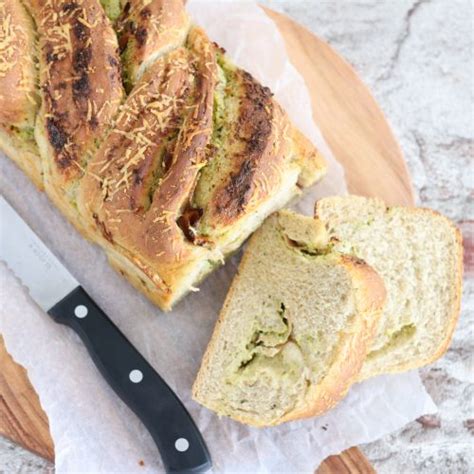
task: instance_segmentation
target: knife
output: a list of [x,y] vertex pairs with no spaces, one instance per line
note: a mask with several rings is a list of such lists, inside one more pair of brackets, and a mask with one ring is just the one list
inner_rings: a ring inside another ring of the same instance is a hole
[[31,296],[41,308],[49,314],[56,322],[72,328],[81,338],[98,369],[116,393],[138,417],[149,431],[159,450],[167,473],[203,473],[211,468],[211,459],[204,440],[187,410],[172,390],[85,291],[76,280],[7,202],[4,198],[0,195],[0,257],[29,290]]

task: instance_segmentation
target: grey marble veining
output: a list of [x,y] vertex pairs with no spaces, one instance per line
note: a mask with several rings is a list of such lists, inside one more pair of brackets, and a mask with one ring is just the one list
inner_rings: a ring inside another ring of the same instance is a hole
[[[411,173],[419,205],[434,208],[455,220],[461,226],[472,263],[474,230],[474,118],[473,3],[468,0],[267,0],[260,2],[284,12],[329,42],[353,65],[371,89],[389,120],[399,140]],[[380,473],[461,473],[474,472],[474,455],[473,362],[474,268],[467,266],[466,271],[462,314],[450,349],[444,358],[421,371],[424,383],[440,409],[437,416],[423,418],[376,442],[361,447]],[[46,472],[52,469],[49,463],[0,438],[0,472]]]

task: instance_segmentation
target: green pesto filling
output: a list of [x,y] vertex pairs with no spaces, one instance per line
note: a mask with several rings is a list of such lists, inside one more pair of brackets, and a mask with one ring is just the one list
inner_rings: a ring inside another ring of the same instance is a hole
[[34,141],[34,127],[25,127],[23,128],[11,127],[13,132],[16,134],[17,138],[23,141]]
[[121,8],[120,1],[118,0],[100,0],[105,12],[108,18],[113,22],[119,17],[121,12]]
[[242,384],[251,384],[262,376],[268,379],[277,381],[283,378],[295,379],[299,378],[304,364],[300,349],[294,342],[290,342],[291,326],[285,315],[285,307],[282,302],[278,311],[264,310],[260,316],[254,319],[254,326],[249,340],[241,352],[236,354],[235,358],[237,365],[232,368],[226,380],[227,385]]
[[413,337],[416,332],[416,326],[412,323],[404,326],[397,331],[392,334],[390,338],[389,342],[379,349],[373,351],[368,354],[367,359],[374,359],[378,357],[383,356],[387,354],[397,347],[401,345],[409,340]]
[[123,66],[122,73],[122,81],[125,89],[127,93],[130,93],[133,87],[132,73],[132,69],[133,65],[132,66],[133,50],[134,46],[132,42],[128,41],[127,45],[121,55],[121,61]]
[[[217,53],[217,72],[218,78],[216,87],[214,92],[213,113],[213,128],[210,142],[214,155],[212,158],[201,171],[193,198],[193,205],[198,208],[205,209],[207,205],[211,200],[213,191],[220,181],[219,179],[223,173],[222,169],[226,164],[223,156],[228,133],[230,130],[228,112],[228,100],[233,98],[233,89],[232,84],[235,83],[235,71],[231,65],[226,64],[224,55],[221,53]],[[212,226],[207,225],[203,219],[199,224],[198,229],[199,235],[208,236],[212,234],[213,230]]]

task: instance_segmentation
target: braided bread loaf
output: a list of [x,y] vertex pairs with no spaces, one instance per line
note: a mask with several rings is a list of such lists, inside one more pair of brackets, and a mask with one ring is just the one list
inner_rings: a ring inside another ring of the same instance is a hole
[[0,0],[0,146],[33,180],[84,235],[104,247],[113,266],[163,309],[168,309],[231,252],[235,251],[266,217],[324,174],[326,165],[311,143],[296,130],[269,90],[227,60],[223,50],[209,40],[203,30],[191,25],[181,0],[131,0],[123,4],[94,0],[28,0],[24,7],[20,0]]

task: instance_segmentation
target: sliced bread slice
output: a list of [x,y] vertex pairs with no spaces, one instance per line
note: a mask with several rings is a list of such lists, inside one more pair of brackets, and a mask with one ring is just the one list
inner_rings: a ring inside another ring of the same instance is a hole
[[206,352],[193,388],[193,396],[196,401],[218,413],[250,425],[267,426],[323,413],[343,398],[351,384],[357,377],[373,338],[385,299],[385,290],[381,278],[363,261],[331,250],[323,225],[312,218],[282,211],[271,216],[251,239],[230,290]]
[[378,328],[377,336],[361,372],[360,380],[379,374],[404,371],[425,365],[440,357],[448,348],[459,314],[462,282],[462,235],[447,218],[431,210],[418,208],[387,207],[382,200],[355,196],[324,198],[317,203],[315,213],[326,225],[330,236],[336,242],[334,248],[340,252],[362,258],[382,276],[387,290],[387,303]]

